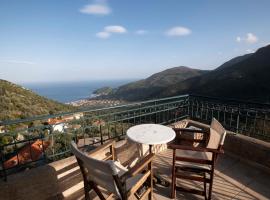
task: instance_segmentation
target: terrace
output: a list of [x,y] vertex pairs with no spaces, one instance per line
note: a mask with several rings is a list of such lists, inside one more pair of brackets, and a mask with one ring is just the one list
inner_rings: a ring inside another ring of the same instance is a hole
[[[217,118],[229,132],[225,142],[225,154],[220,157],[217,163],[214,180],[213,199],[270,199],[269,187],[270,183],[270,144],[266,141],[270,141],[270,106],[266,104],[259,104],[189,95],[180,96],[155,100],[140,102],[95,110],[87,109],[72,113],[63,113],[58,115],[37,117],[29,119],[2,122],[5,132],[0,135],[6,137],[7,143],[1,146],[2,166],[1,164],[0,199],[84,199],[82,177],[74,157],[70,155],[69,144],[71,139],[76,140],[79,146],[90,150],[110,139],[116,139],[118,147],[124,143],[126,130],[135,124],[148,123],[157,123],[172,126],[186,122],[201,128],[207,128],[212,118]],[[172,158],[172,152],[165,147],[155,155],[154,170],[159,172],[162,177],[170,182]],[[66,116],[83,113],[80,118],[72,118],[66,121],[63,131],[53,130],[51,125],[44,123],[53,118],[65,119]],[[158,184],[154,188],[154,199],[169,199],[170,187],[164,187]],[[201,199],[200,196],[177,192],[177,199]],[[195,182],[180,181],[187,186],[196,185],[202,187]],[[15,129],[15,124],[23,128]],[[124,156],[128,156],[128,152],[123,152]],[[25,127],[30,122],[31,126]],[[40,144],[35,146],[35,142]],[[94,191],[91,195],[95,196]]]

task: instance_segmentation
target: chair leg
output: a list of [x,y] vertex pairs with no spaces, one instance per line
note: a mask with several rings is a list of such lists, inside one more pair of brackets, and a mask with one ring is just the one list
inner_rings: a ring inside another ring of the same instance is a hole
[[148,179],[149,183],[148,184],[151,190],[149,194],[148,195],[148,200],[152,200],[153,194],[153,172],[152,163],[151,161],[148,165],[148,170],[152,171],[151,172],[150,177]]
[[207,200],[207,188],[206,177],[206,173],[204,173],[204,180],[205,178],[204,183],[204,194],[205,200]]
[[213,183],[214,175],[214,168],[213,168],[210,173],[210,180],[209,189],[208,196],[208,200],[211,200],[212,192]]
[[85,200],[90,200],[90,197],[89,193],[91,189],[90,185],[86,182],[84,182],[84,186]]
[[175,190],[176,184],[175,169],[175,148],[173,151],[173,159],[172,172],[171,187],[171,199],[174,199],[175,197]]
[[148,195],[148,200],[152,200],[152,194],[153,196],[152,189],[151,191]]
[[92,189],[93,187],[93,189],[101,200],[106,200],[102,193],[94,182],[90,181],[89,183],[91,187]]
[[[128,198],[126,194],[122,197],[122,200],[128,200]],[[118,198],[116,199],[118,200]],[[119,198],[119,200],[120,200],[120,199]]]

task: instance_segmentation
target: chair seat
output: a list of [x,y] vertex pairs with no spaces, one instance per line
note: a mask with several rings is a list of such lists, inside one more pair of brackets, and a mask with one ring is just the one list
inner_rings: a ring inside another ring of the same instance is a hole
[[[190,158],[206,160],[209,160],[209,162],[212,158],[212,153],[208,152],[191,151],[187,150],[176,150],[176,156]],[[182,161],[176,161],[176,164],[181,166],[183,168],[195,168],[199,170],[202,169],[210,170],[211,169],[210,165],[195,163],[186,162]]]
[[129,178],[126,180],[126,188],[128,192],[136,183],[138,183],[143,176],[143,174],[137,174],[136,176]]
[[[143,174],[137,174],[136,176],[129,178],[126,180],[126,189],[129,190],[142,178]],[[118,171],[118,175],[120,176],[124,174],[124,173],[128,171],[128,169],[122,165],[119,161],[114,161],[115,167],[116,165],[116,170]]]
[[198,151],[184,150],[176,150],[176,156],[181,157],[192,158],[196,159],[209,160],[209,161],[212,160],[212,153],[210,152],[202,152]]
[[[188,168],[192,169],[191,168],[195,170],[195,169],[199,171],[202,170],[209,170],[211,169],[210,165],[198,164],[197,162],[196,164],[187,162],[177,161],[176,164],[177,166],[181,166],[179,167],[184,169],[185,168],[190,169]],[[186,170],[189,171],[191,170]]]

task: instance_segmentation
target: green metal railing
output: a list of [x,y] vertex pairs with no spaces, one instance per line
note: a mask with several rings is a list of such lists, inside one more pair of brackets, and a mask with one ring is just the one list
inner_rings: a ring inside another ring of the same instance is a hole
[[[60,159],[70,155],[69,145],[71,140],[75,140],[79,146],[85,146],[89,147],[101,144],[107,140],[114,138],[119,139],[125,135],[127,129],[135,124],[148,123],[169,124],[178,121],[187,117],[188,95],[179,96],[147,101],[133,103],[117,106],[98,109],[85,109],[74,112],[63,113],[55,115],[44,116],[40,116],[27,119],[8,121],[3,122],[2,124],[6,132],[1,134],[1,138],[2,142],[1,147],[1,175],[5,177],[12,172],[29,168],[48,162]],[[38,151],[33,148],[36,143],[40,148]],[[40,155],[37,160],[37,153]]]
[[242,101],[231,99],[225,99],[209,97],[193,95],[190,95],[189,100],[189,105],[188,110],[190,118],[204,123],[210,124],[213,117],[219,120],[225,128],[233,132],[242,134],[259,139],[267,141],[270,141],[270,104],[266,104],[250,102]]
[[[5,132],[0,134],[1,144],[1,161],[0,172],[2,177],[7,177],[7,175],[16,171],[37,166],[38,165],[56,160],[61,159],[70,155],[69,144],[71,140],[75,140],[79,146],[91,147],[101,144],[107,140],[114,138],[121,139],[125,134],[127,129],[132,126],[137,124],[146,123],[169,124],[187,118],[209,124],[214,117],[219,120],[227,130],[264,140],[270,141],[270,105],[226,99],[192,95],[183,95],[172,97],[134,103],[98,109],[86,109],[54,115],[41,116],[25,119],[6,121],[2,122]],[[39,144],[34,148],[34,143]],[[38,152],[34,149],[39,147]],[[50,123],[49,120],[55,120]]]

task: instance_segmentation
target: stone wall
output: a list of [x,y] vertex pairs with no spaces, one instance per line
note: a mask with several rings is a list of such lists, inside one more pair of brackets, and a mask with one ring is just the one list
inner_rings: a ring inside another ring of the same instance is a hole
[[256,164],[266,168],[265,169],[270,171],[270,143],[262,141],[257,139],[242,135],[229,133],[230,134],[227,134],[225,142],[224,147],[225,152],[230,153],[237,157],[250,163],[251,164]]
[[38,199],[41,200],[45,200],[77,199],[83,195],[83,186],[82,177],[78,166],[76,160],[74,156],[68,158],[51,163],[47,165],[42,166],[28,170],[8,176],[7,182],[0,181],[0,200],[34,200]]

